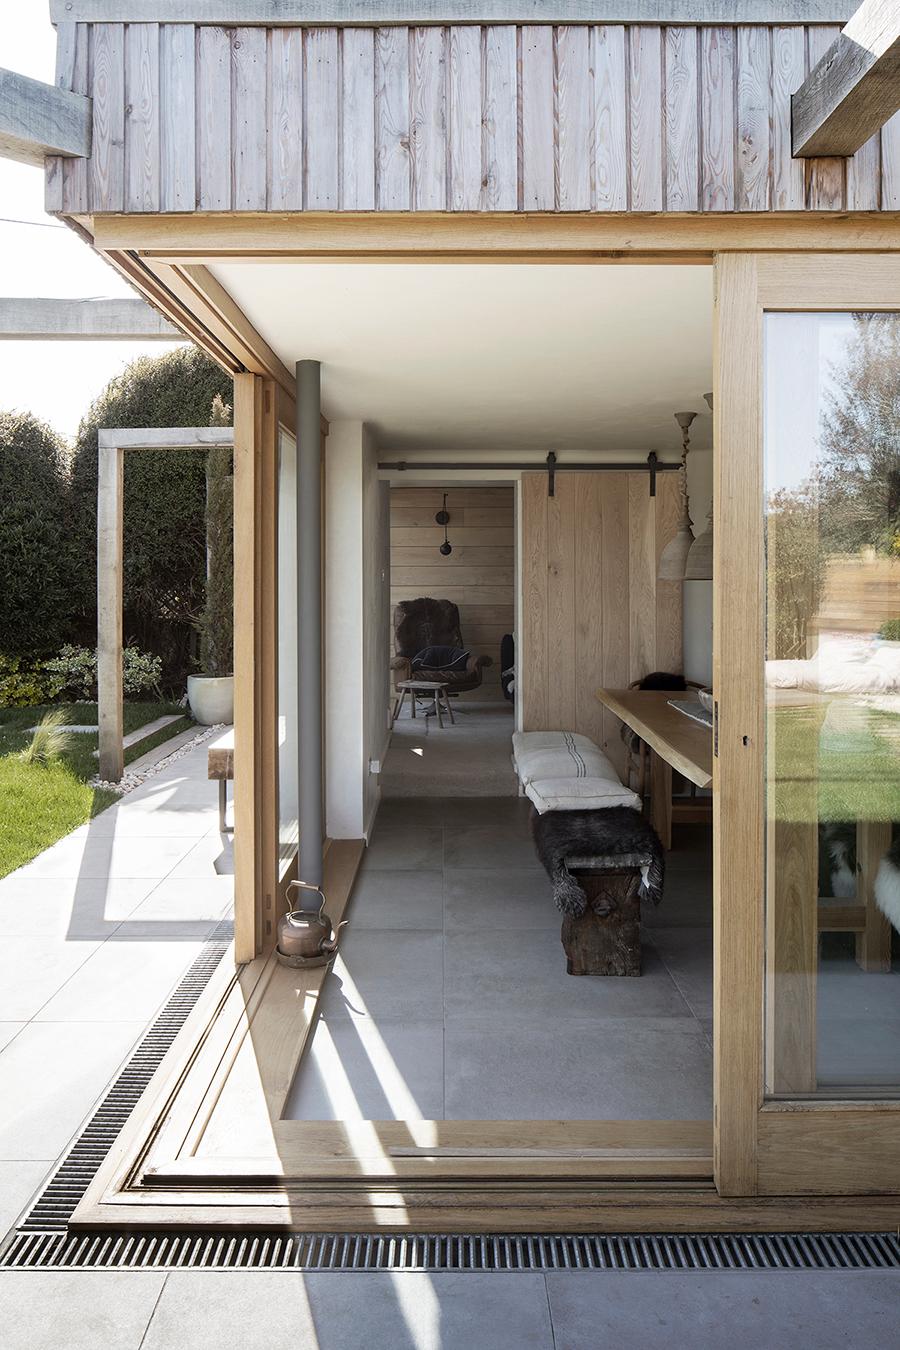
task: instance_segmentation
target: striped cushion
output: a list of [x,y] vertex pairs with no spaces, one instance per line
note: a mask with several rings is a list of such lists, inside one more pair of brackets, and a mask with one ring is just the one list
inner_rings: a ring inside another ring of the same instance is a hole
[[602,777],[539,779],[525,785],[525,792],[540,814],[550,811],[579,811],[596,810],[621,806],[639,809],[641,804],[637,794],[627,788],[616,778],[612,780]]
[[516,732],[513,737],[513,750],[518,776],[523,786],[540,779],[605,779],[619,785],[619,778],[611,762],[588,737],[572,732]]

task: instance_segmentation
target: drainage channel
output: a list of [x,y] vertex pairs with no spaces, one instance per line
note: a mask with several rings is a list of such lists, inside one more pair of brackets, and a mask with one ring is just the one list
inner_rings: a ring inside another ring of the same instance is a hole
[[829,1234],[488,1235],[276,1234],[254,1231],[204,1232],[140,1231],[68,1232],[68,1221],[140,1097],[228,949],[232,935],[231,922],[218,925],[86,1125],[0,1253],[0,1268],[296,1269],[307,1271],[462,1271],[613,1270],[619,1271],[900,1269],[900,1236],[896,1233]]

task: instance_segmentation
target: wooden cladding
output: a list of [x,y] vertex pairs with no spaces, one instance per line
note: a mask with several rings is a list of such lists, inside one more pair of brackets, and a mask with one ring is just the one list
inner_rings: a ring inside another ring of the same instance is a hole
[[47,209],[68,214],[216,211],[697,212],[900,209],[900,121],[896,116],[849,160],[791,159],[790,98],[839,30],[828,26],[472,25],[373,28],[220,27],[185,24],[64,24],[59,25],[57,84],[93,96],[93,149],[90,161],[48,159]]
[[[443,488],[391,488],[391,608],[399,601],[425,596],[452,601],[458,605],[463,642],[473,655],[491,655],[494,664],[484,671],[482,686],[469,697],[500,699],[500,639],[514,630],[515,592],[514,490],[511,486],[450,488],[446,495],[452,553],[446,557],[438,552],[445,531],[435,523],[435,514],[442,509]],[[393,655],[393,634],[391,630],[390,649]]]
[[678,475],[659,475],[656,497],[650,497],[648,474],[625,472],[558,474],[553,498],[548,497],[546,473],[525,473],[522,477],[522,646],[519,666],[524,730],[574,730],[592,737],[624,774],[624,748],[619,734],[620,722],[595,698],[598,687],[621,688],[654,670],[682,670],[682,604],[680,584],[657,581],[658,560],[663,549],[676,532],[680,505]]

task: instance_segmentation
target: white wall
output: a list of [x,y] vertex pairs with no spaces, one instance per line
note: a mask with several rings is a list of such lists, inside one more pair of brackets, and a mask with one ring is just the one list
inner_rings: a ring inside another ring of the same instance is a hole
[[385,616],[388,606],[389,505],[387,485],[379,483],[374,448],[363,422],[334,420],[330,424],[325,453],[325,633],[326,649],[325,680],[326,832],[331,838],[362,838],[368,834],[378,806],[377,778],[369,772],[369,760],[384,758],[388,736],[389,662]]

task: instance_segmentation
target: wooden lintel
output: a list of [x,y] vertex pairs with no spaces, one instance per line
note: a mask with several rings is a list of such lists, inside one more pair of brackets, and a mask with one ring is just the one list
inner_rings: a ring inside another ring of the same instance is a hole
[[0,69],[0,157],[42,167],[47,155],[87,158],[91,150],[91,98],[65,90],[5,69]]
[[794,157],[851,156],[900,109],[900,9],[894,0],[865,0],[792,98],[792,152]]
[[34,297],[0,297],[0,340],[111,340],[122,341],[185,340],[185,335],[141,299],[136,297],[85,299]]

